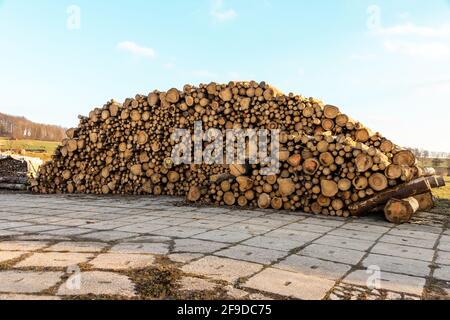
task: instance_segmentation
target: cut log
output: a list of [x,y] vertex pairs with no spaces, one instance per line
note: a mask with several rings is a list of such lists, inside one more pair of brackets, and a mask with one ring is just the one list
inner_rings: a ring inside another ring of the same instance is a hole
[[428,177],[429,176],[435,176],[436,174],[436,169],[431,167],[425,167],[427,168],[422,168],[422,176]]
[[236,199],[233,192],[226,192],[223,197],[225,204],[229,206],[233,206],[236,202]]
[[421,178],[412,181],[408,183],[402,184],[390,189],[381,192],[368,199],[355,203],[349,206],[349,210],[353,216],[359,216],[379,206],[386,204],[389,200],[394,199],[402,199],[425,193],[431,191],[431,187],[429,181],[425,178]]
[[230,173],[235,177],[239,177],[247,174],[247,169],[245,165],[240,165],[232,164],[234,165],[230,165]]
[[196,186],[192,186],[189,190],[188,194],[187,195],[187,200],[190,202],[197,202],[201,197],[201,192],[200,188]]
[[28,182],[28,178],[26,177],[0,177],[0,183],[3,184],[27,184]]
[[388,202],[384,210],[386,219],[392,223],[400,224],[409,222],[412,217],[419,209],[419,203],[415,198],[411,197],[401,200],[393,199]]
[[266,209],[270,207],[271,205],[271,197],[267,194],[264,193],[260,195],[258,201],[258,207],[262,209]]
[[356,190],[365,190],[368,186],[368,179],[364,176],[359,176],[355,178],[352,183]]
[[319,157],[320,162],[322,165],[327,167],[332,165],[334,162],[334,158],[330,152],[324,152],[326,153],[322,153]]
[[317,171],[320,166],[320,164],[316,159],[312,158],[308,159],[306,159],[303,165],[303,170],[306,174],[310,175],[314,175]]
[[380,173],[375,173],[370,176],[368,181],[369,185],[373,190],[378,192],[381,191],[386,190],[384,189],[388,188],[388,180],[385,175],[384,175]]
[[172,104],[174,104],[178,102],[180,98],[180,95],[178,90],[174,88],[173,88],[169,90],[166,95],[166,101]]
[[355,141],[364,143],[368,141],[371,138],[372,134],[369,129],[365,128],[360,128],[362,129],[358,129],[355,134]]
[[243,192],[245,192],[253,188],[253,180],[247,177],[241,176],[239,177],[237,177],[236,180],[238,182],[240,191]]
[[287,161],[289,165],[291,165],[293,167],[298,167],[300,165],[301,161],[301,155],[297,154],[290,156]]
[[399,179],[402,175],[402,166],[394,164],[390,164],[386,169],[385,172],[386,177],[392,180],[394,180]]
[[0,189],[10,190],[19,191],[25,191],[27,189],[27,185],[23,184],[14,184],[4,183],[0,183]]
[[402,150],[395,154],[395,155],[393,159],[393,163],[398,165],[407,166],[414,166],[416,162],[416,158],[413,153],[409,150]]
[[372,157],[364,153],[361,153],[356,157],[355,162],[358,172],[363,173],[371,169],[374,164]]
[[271,201],[271,205],[273,209],[278,210],[282,209],[283,207],[283,201],[282,199],[278,197],[274,197]]
[[340,191],[346,191],[350,190],[352,186],[352,182],[348,179],[344,178],[346,179],[340,179],[338,183],[338,187]]
[[321,190],[322,194],[326,197],[332,198],[333,197],[339,192],[338,185],[337,183],[331,180],[322,180],[321,183]]
[[340,111],[338,107],[331,105],[326,105],[324,108],[324,116],[329,119],[334,119],[339,115]]
[[391,141],[387,140],[385,140],[381,143],[380,148],[380,150],[385,153],[390,153],[394,149],[394,145]]
[[282,197],[287,197],[293,194],[295,191],[296,190],[295,185],[291,179],[279,179],[278,182],[279,187],[279,191]]
[[433,207],[434,209],[435,203],[434,198],[431,192],[428,192],[423,194],[414,196],[414,198],[418,201],[419,205],[419,211],[427,211],[432,209]]
[[426,177],[424,178],[428,180],[432,189],[437,188],[444,187],[446,184],[444,177],[440,176],[429,176],[431,177]]
[[344,114],[341,114],[337,116],[335,122],[337,126],[345,128],[348,122],[349,122],[349,118],[348,116]]

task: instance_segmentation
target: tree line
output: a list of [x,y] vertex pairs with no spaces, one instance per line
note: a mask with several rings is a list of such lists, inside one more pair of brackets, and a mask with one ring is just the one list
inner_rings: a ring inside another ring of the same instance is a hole
[[65,129],[59,126],[43,124],[36,123],[29,120],[24,117],[13,116],[1,113],[0,114],[0,136],[9,138],[14,139],[26,139],[46,141],[60,141],[65,138]]

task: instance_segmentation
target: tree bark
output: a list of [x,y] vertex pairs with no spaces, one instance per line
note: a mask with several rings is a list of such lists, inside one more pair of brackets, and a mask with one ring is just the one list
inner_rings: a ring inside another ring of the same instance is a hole
[[419,202],[415,198],[411,197],[401,200],[393,199],[388,202],[385,208],[385,216],[388,221],[392,223],[400,224],[409,222],[412,217],[419,209]]
[[428,192],[431,190],[430,182],[425,178],[421,178],[412,181],[408,183],[400,185],[394,188],[386,190],[366,200],[355,203],[349,206],[349,210],[353,216],[359,216],[379,206],[387,203],[391,199],[402,199]]

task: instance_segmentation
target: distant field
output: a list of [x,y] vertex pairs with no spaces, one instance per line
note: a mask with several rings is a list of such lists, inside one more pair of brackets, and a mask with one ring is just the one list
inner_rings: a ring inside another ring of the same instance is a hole
[[4,137],[0,137],[0,151],[13,151],[18,153],[22,150],[27,150],[21,155],[39,158],[45,160],[49,160],[54,153],[56,149],[59,144],[58,142],[40,141],[34,140],[10,140]]
[[449,200],[450,202],[450,177],[445,177],[445,180],[447,184],[445,187],[433,190],[433,194],[438,198],[442,200]]
[[435,164],[434,161],[436,160],[432,159],[419,159],[419,164],[424,167],[446,168],[450,167],[450,159],[437,159],[439,160],[438,164]]

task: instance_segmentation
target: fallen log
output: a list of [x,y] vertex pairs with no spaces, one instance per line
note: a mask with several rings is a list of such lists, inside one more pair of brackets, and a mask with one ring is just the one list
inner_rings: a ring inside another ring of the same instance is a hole
[[394,199],[403,199],[431,191],[431,187],[430,183],[427,178],[420,178],[407,183],[399,185],[395,187],[384,191],[379,193],[372,197],[366,200],[355,203],[349,206],[350,213],[354,216],[359,216],[374,209],[379,206],[386,204],[389,200]]
[[419,202],[415,198],[411,197],[402,200],[394,199],[390,200],[387,204],[384,211],[385,212],[385,216],[388,221],[392,223],[400,224],[409,222],[412,217],[419,209]]
[[432,189],[443,187],[446,185],[444,177],[440,176],[428,176],[430,177],[426,177],[427,181],[429,182]]
[[21,191],[25,191],[27,188],[28,187],[24,184],[16,184],[0,183],[0,189],[10,190]]
[[28,178],[24,177],[0,177],[0,183],[11,184],[27,184],[28,180]]
[[425,176],[435,176],[436,174],[436,170],[434,168],[430,167],[425,167],[427,168],[422,168],[422,175]]
[[427,211],[433,208],[434,208],[435,205],[434,198],[431,192],[428,192],[426,193],[414,196],[414,198],[418,201],[419,205],[419,211]]

